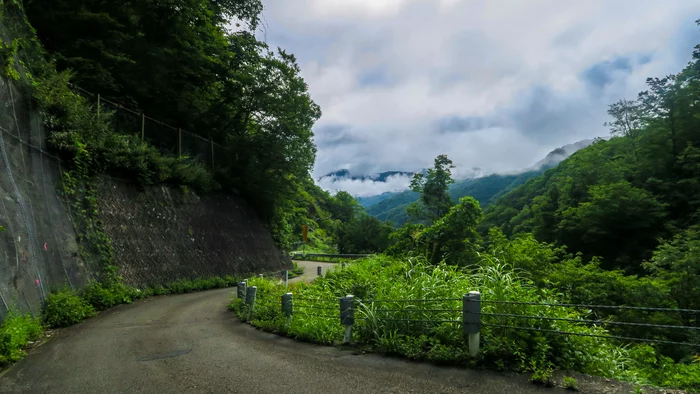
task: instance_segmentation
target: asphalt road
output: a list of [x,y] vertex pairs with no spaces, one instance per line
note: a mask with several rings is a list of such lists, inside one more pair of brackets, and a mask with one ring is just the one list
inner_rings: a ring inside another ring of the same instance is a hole
[[353,351],[302,343],[259,331],[239,321],[224,308],[235,289],[222,289],[205,292],[153,298],[114,308],[90,320],[59,332],[48,342],[31,351],[29,356],[0,374],[0,393],[276,393],[510,393],[558,392],[532,385],[522,376],[505,376],[495,373],[457,368],[446,368],[372,355],[356,355]]

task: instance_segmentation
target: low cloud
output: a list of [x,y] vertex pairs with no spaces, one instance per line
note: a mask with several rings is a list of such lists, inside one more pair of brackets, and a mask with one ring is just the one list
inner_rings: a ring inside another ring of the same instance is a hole
[[340,191],[346,191],[351,194],[358,197],[362,197],[375,195],[387,192],[398,192],[408,189],[413,176],[399,175],[388,176],[385,182],[381,182],[368,179],[350,179],[346,178],[336,179],[328,177],[321,178],[318,183],[320,187],[333,193]]
[[[282,46],[296,55],[312,96],[322,108],[324,114],[315,127],[318,154],[314,178],[345,167],[355,174],[369,174],[392,170],[410,171],[430,167],[437,154],[446,154],[458,165],[454,172],[461,177],[472,175],[476,166],[486,173],[512,171],[529,167],[546,156],[552,149],[583,139],[609,134],[602,124],[607,120],[607,105],[621,98],[635,98],[647,77],[678,72],[690,59],[693,46],[700,42],[700,34],[693,21],[700,15],[700,5],[692,2],[668,2],[662,5],[655,0],[564,2],[556,0],[511,1],[508,6],[488,0],[265,0],[266,31],[259,33],[272,46]],[[377,194],[399,185],[401,180],[389,185],[368,182],[322,185],[329,188],[353,188],[359,194]]]

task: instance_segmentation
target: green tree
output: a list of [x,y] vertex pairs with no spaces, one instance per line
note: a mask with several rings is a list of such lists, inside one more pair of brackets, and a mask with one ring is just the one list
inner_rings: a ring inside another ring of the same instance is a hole
[[427,242],[428,248],[426,255],[431,263],[436,264],[443,260],[453,264],[466,265],[473,263],[475,255],[479,247],[480,237],[476,229],[483,215],[479,204],[474,198],[467,196],[460,199],[459,203],[451,208],[448,213],[423,232],[420,236]]
[[340,227],[338,233],[338,248],[340,253],[355,253],[359,254],[372,253],[380,253],[387,249],[389,245],[389,236],[392,231],[392,227],[388,224],[381,221],[363,212],[348,222],[344,222]]
[[[664,242],[654,251],[652,259],[645,264],[645,268],[671,285],[671,293],[681,309],[700,309],[700,228],[692,227],[677,235],[672,239]],[[685,320],[689,321],[692,316],[686,315]]]
[[336,219],[344,223],[350,223],[363,209],[359,204],[356,198],[344,191],[339,191],[332,200],[331,206],[329,207],[329,211],[333,216]]
[[434,162],[434,167],[428,170],[426,177],[421,173],[415,174],[410,186],[411,190],[420,194],[419,202],[413,203],[406,209],[409,215],[416,219],[429,223],[433,223],[448,212],[453,203],[448,190],[450,184],[454,183],[451,173],[451,169],[454,168],[452,161],[445,155],[439,155]]
[[387,255],[399,257],[414,256],[424,255],[426,250],[425,245],[425,241],[421,236],[422,231],[426,228],[421,224],[408,223],[403,226],[395,230],[390,234],[389,239],[390,245],[386,252]]
[[633,272],[639,273],[641,260],[645,258],[646,251],[638,246],[653,244],[663,228],[663,221],[666,216],[665,205],[657,201],[655,197],[643,189],[633,187],[629,182],[624,181],[616,183],[590,187],[590,201],[582,203],[563,212],[563,218],[559,225],[560,241],[567,245],[571,245],[576,250],[585,250],[588,258],[601,255],[607,268],[628,268]]

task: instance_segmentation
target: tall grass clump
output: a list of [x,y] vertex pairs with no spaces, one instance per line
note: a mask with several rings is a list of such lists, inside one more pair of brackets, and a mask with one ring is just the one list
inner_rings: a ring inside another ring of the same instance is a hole
[[[550,320],[556,318],[577,320],[590,318],[590,311],[567,307],[487,302],[492,301],[511,301],[541,303],[558,303],[558,296],[554,291],[540,288],[507,263],[491,255],[482,255],[478,267],[464,268],[444,264],[432,265],[422,258],[396,259],[380,256],[359,260],[343,268],[337,267],[311,284],[299,284],[286,289],[268,280],[257,278],[250,280],[249,286],[257,286],[257,297],[251,321],[253,325],[300,339],[325,344],[333,344],[342,340],[344,328],[340,323],[338,298],[351,293],[357,298],[353,341],[372,350],[441,363],[467,363],[532,373],[533,381],[548,383],[554,369],[572,370],[597,376],[618,378],[647,384],[651,383],[662,384],[653,372],[663,362],[657,358],[654,349],[647,345],[622,345],[600,336],[608,335],[606,328],[570,321]],[[470,291],[480,291],[482,300],[481,350],[477,358],[471,358],[461,329],[462,296]],[[281,295],[288,291],[293,293],[294,313],[289,324],[281,313]],[[248,308],[242,301],[236,299],[231,306],[240,316],[247,318]],[[671,385],[681,387],[691,387],[681,379]],[[500,315],[517,315],[549,318],[518,318]],[[561,331],[584,335],[560,335]]]
[[0,326],[0,368],[8,365],[19,360],[26,355],[24,348],[32,341],[38,340],[42,333],[42,327],[40,319],[33,318],[31,315],[20,314],[14,311],[10,312]]

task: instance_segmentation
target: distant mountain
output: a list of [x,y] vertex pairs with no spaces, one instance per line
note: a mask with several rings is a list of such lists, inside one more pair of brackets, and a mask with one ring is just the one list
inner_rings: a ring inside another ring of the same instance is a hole
[[[484,209],[490,203],[495,196],[500,195],[524,183],[528,180],[544,172],[545,168],[540,170],[536,171],[530,171],[515,175],[505,175],[493,174],[482,178],[462,180],[455,183],[450,186],[449,193],[454,201],[458,201],[460,198],[468,195],[474,197]],[[405,191],[384,199],[376,204],[366,207],[368,213],[373,216],[385,221],[390,221],[397,226],[401,226],[408,221],[408,216],[405,211],[408,205],[418,200],[419,194],[412,191]]]
[[360,205],[366,208],[373,205],[377,204],[398,194],[402,192],[386,192],[381,194],[373,196],[363,197],[356,197]]
[[585,148],[592,144],[595,141],[591,139],[587,139],[581,141],[558,148],[549,153],[544,159],[535,164],[530,170],[535,170],[539,169],[543,167],[550,168],[554,167],[577,151],[581,149]]
[[[514,174],[494,174],[482,177],[458,181],[451,185],[449,191],[452,198],[456,201],[465,196],[472,196],[478,201],[483,209],[502,195],[541,174],[548,169],[556,166],[562,161],[575,152],[590,145],[594,140],[584,140],[554,150],[532,167],[522,172]],[[406,211],[406,207],[413,202],[418,201],[419,194],[411,191],[405,191],[398,193],[385,193],[379,196],[363,197],[362,205],[366,207],[368,213],[382,220],[390,221],[397,226],[401,226],[409,220]],[[368,203],[377,200],[373,205]]]

